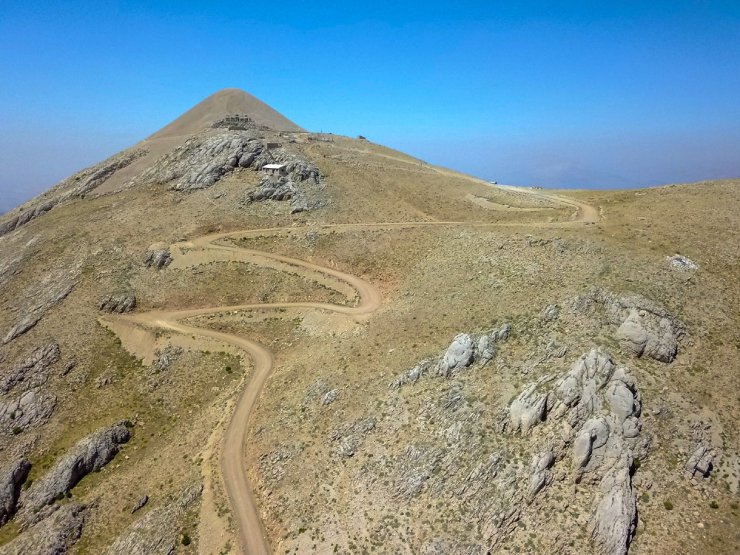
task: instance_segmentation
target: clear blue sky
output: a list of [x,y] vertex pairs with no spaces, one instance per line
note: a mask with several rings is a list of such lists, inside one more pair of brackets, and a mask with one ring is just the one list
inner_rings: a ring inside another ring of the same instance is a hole
[[235,86],[254,94],[306,128],[366,137],[437,163],[507,183],[565,187],[624,187],[740,176],[740,2],[619,2],[313,2],[77,2],[3,1],[0,5],[0,211],[29,197],[76,170],[138,141],[218,89]]

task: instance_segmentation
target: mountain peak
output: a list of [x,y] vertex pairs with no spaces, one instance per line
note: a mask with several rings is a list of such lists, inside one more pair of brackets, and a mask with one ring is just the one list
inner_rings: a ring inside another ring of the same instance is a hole
[[302,131],[303,129],[259,99],[238,88],[224,88],[206,98],[192,108],[150,137],[150,139],[156,139],[188,135],[196,133],[210,127],[216,122],[229,115],[242,115],[249,116],[256,124],[265,126],[278,131]]

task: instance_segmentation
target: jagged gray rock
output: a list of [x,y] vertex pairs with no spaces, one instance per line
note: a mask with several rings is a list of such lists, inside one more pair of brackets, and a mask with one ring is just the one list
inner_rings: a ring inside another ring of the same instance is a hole
[[628,317],[617,329],[615,336],[624,351],[637,357],[647,356],[663,362],[670,362],[676,357],[678,346],[678,339],[673,325],[669,319],[663,318],[650,317],[643,311],[631,309]]
[[629,544],[635,533],[637,517],[637,510],[636,497],[632,487],[630,474],[631,460],[629,454],[624,453],[617,462],[606,472],[599,486],[601,497],[597,503],[591,525],[591,534],[594,542],[605,555],[625,555],[628,550]]
[[697,477],[704,478],[708,478],[713,468],[714,455],[711,446],[702,441],[696,448],[685,465],[686,474],[689,479]]
[[109,294],[102,298],[99,304],[99,310],[112,313],[124,313],[132,311],[136,305],[136,298],[134,294],[130,292],[122,293]]
[[551,380],[553,376],[545,375],[537,381],[528,385],[511,403],[508,410],[508,429],[512,432],[520,432],[525,435],[531,428],[544,421],[548,410],[552,407],[552,395],[547,391],[542,390],[541,386]]
[[339,390],[333,389],[324,394],[321,400],[321,405],[328,405],[334,402],[339,396]]
[[110,427],[99,430],[81,440],[74,446],[41,478],[34,482],[21,498],[21,513],[26,521],[35,522],[38,511],[50,504],[58,497],[66,494],[83,478],[91,472],[99,470],[114,458],[123,444],[127,442],[131,436],[127,421],[122,421]]
[[26,392],[14,399],[0,401],[0,427],[5,434],[17,434],[27,429],[39,426],[48,420],[56,407],[57,399],[55,395],[37,389]]
[[458,334],[446,351],[441,357],[433,359],[426,359],[404,373],[389,384],[390,389],[397,389],[405,385],[415,383],[423,376],[427,374],[448,377],[454,374],[461,369],[470,366],[475,363],[485,365],[495,356],[496,344],[505,340],[509,337],[511,330],[510,324],[506,323],[499,328],[477,335],[472,336],[466,333]]
[[23,483],[25,482],[32,465],[26,458],[22,458],[0,472],[0,526],[4,525],[14,514]]
[[[618,367],[610,355],[601,349],[593,349],[575,361],[568,372],[550,390],[546,385],[553,378],[547,375],[528,385],[510,405],[508,411],[508,424],[510,431],[525,433],[534,425],[547,420],[564,420],[559,437],[571,451],[571,469],[575,481],[579,482],[586,474],[599,484],[600,496],[596,502],[591,524],[593,540],[601,553],[621,555],[626,552],[635,530],[637,508],[630,474],[635,451],[639,448],[641,401],[634,379],[625,368]],[[554,460],[545,452],[534,456],[532,464],[527,498],[530,502],[546,485],[549,476],[545,471]]]
[[0,548],[0,555],[64,555],[78,541],[82,533],[86,517],[87,505],[75,503],[63,505],[12,541]]
[[58,343],[52,342],[36,349],[24,360],[14,365],[0,380],[0,392],[7,393],[16,386],[22,382],[26,384],[30,387],[38,386],[46,382],[50,368],[60,357],[60,349]]
[[195,506],[200,497],[202,490],[202,484],[195,484],[185,488],[176,499],[153,509],[132,524],[105,552],[109,555],[141,555],[164,554],[168,555],[176,552],[181,532],[181,521],[184,515]]
[[329,440],[337,444],[335,451],[339,456],[346,458],[354,456],[362,441],[365,435],[375,429],[376,423],[376,419],[372,417],[366,417],[333,431],[330,435]]
[[214,134],[200,134],[190,138],[182,145],[161,157],[148,169],[131,181],[129,185],[152,183],[168,183],[174,181],[170,188],[180,191],[192,191],[210,187],[237,167],[247,167],[255,163],[258,154],[263,152],[264,146],[253,131],[225,130]]
[[547,450],[534,456],[532,462],[530,470],[529,488],[527,494],[528,501],[531,502],[534,498],[550,480],[550,475],[549,470],[555,461],[555,458],[552,450]]
[[294,182],[286,177],[276,180],[266,179],[262,181],[258,187],[247,195],[248,199],[252,202],[267,200],[283,201],[293,199],[298,192]]
[[548,305],[543,311],[541,315],[542,320],[548,322],[553,321],[558,319],[560,312],[560,308],[556,305]]
[[574,300],[573,309],[577,312],[581,312],[594,305],[603,307],[610,322],[618,327],[615,337],[624,351],[634,356],[647,356],[663,362],[672,362],[677,355],[679,338],[683,335],[683,325],[660,305],[640,295],[617,295],[603,289],[595,288],[585,295]]
[[468,366],[473,362],[474,346],[472,337],[465,333],[457,335],[443,356],[438,365],[438,371],[439,375],[447,377],[459,370]]
[[143,495],[137,502],[134,506],[131,511],[132,514],[135,513],[140,510],[148,503],[149,499],[148,495]]
[[167,249],[157,249],[149,252],[145,261],[146,267],[152,267],[156,269],[161,269],[169,265],[172,261],[172,257],[170,251]]
[[172,345],[168,345],[163,349],[155,351],[155,360],[152,366],[155,372],[161,372],[167,370],[174,361],[181,356],[184,351],[182,347]]

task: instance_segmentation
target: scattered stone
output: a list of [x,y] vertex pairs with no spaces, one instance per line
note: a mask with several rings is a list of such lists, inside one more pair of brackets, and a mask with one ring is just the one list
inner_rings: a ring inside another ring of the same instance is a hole
[[12,389],[19,384],[24,383],[29,387],[35,387],[41,385],[47,381],[50,368],[53,364],[57,362],[60,356],[60,349],[58,343],[52,342],[36,349],[25,359],[11,368],[0,380],[0,392],[7,393]]
[[169,265],[172,261],[172,257],[170,251],[167,249],[157,249],[149,252],[145,261],[145,265],[150,268],[161,269]]
[[17,502],[21,492],[21,488],[26,479],[31,468],[30,462],[24,458],[18,460],[10,466],[0,471],[0,526],[4,525],[15,513]]
[[321,400],[321,405],[328,405],[332,403],[337,399],[339,395],[339,391],[337,389],[333,389],[324,394]]
[[110,294],[101,299],[99,306],[99,310],[111,313],[124,313],[132,311],[136,305],[136,296],[132,293],[119,293],[117,294]]
[[560,312],[560,308],[556,305],[548,305],[543,311],[541,315],[541,319],[546,322],[557,320],[559,316]]
[[69,374],[77,365],[77,361],[75,360],[71,360],[66,363],[66,364],[62,372],[62,376],[65,376]]
[[545,420],[548,408],[548,404],[552,405],[551,398],[549,392],[540,390],[540,387],[552,379],[552,376],[546,375],[536,382],[529,385],[512,402],[508,410],[508,429],[512,432],[520,432],[525,435],[532,427]]
[[184,353],[183,348],[172,345],[168,345],[163,349],[155,351],[155,359],[153,366],[154,371],[158,373],[166,370]]
[[686,257],[678,254],[667,257],[669,264],[674,268],[681,270],[696,270],[699,268],[698,264]]
[[53,502],[57,498],[65,495],[83,478],[91,472],[100,470],[115,457],[122,445],[130,439],[131,434],[128,421],[123,421],[110,427],[99,430],[81,440],[48,471],[44,476],[33,483],[21,498],[21,510],[26,521],[36,522],[40,510]]
[[86,517],[87,505],[76,503],[68,503],[60,506],[48,516],[28,529],[12,541],[0,547],[0,555],[62,555],[68,552],[81,536]]
[[139,499],[132,509],[131,511],[132,515],[141,509],[148,503],[149,499],[148,495],[145,495]]
[[330,435],[329,439],[337,444],[336,453],[341,457],[346,458],[353,457],[362,442],[365,435],[375,429],[376,423],[375,418],[368,417],[356,421],[337,430],[333,431]]

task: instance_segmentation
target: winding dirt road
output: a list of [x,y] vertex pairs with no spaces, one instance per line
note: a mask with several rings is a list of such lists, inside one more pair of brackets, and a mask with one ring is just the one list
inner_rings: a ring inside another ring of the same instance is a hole
[[[240,394],[223,440],[223,449],[220,460],[224,483],[229,499],[241,552],[251,555],[266,555],[271,552],[256,500],[245,469],[245,442],[252,413],[274,364],[272,352],[248,338],[188,325],[182,321],[193,317],[232,311],[275,310],[289,308],[323,311],[342,314],[359,322],[381,307],[381,295],[375,286],[359,277],[302,260],[267,252],[242,248],[223,242],[234,239],[262,236],[282,236],[310,229],[288,228],[266,228],[208,235],[191,241],[174,244],[171,249],[173,257],[171,268],[188,268],[217,260],[250,263],[294,272],[317,280],[350,297],[355,296],[357,303],[352,306],[313,302],[303,302],[235,305],[173,311],[156,311],[102,318],[100,322],[119,335],[125,344],[140,341],[152,329],[167,330],[188,337],[200,336],[232,346],[248,354],[255,369]],[[454,222],[400,222],[396,223],[326,225],[311,228],[311,230],[341,231],[383,229],[398,229],[433,226],[499,227],[503,224]],[[595,208],[552,195],[547,195],[524,189],[516,189],[577,207],[580,214],[568,224],[588,223],[599,216]],[[153,348],[153,341],[147,347]]]

